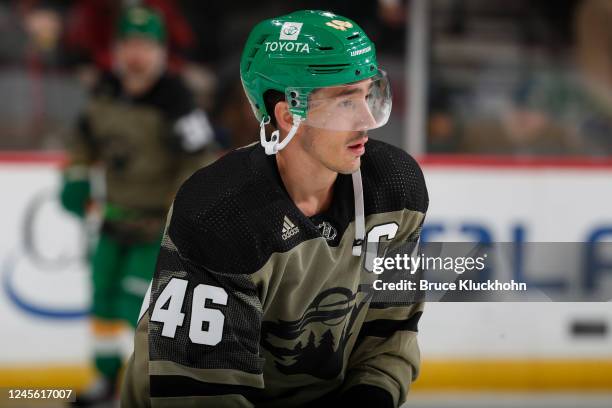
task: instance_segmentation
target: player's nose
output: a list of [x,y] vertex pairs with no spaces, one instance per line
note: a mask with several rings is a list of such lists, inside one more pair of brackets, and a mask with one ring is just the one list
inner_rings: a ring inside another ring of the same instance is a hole
[[358,104],[358,111],[356,117],[357,123],[356,130],[364,131],[375,127],[377,123],[376,120],[372,114],[370,107],[365,100]]

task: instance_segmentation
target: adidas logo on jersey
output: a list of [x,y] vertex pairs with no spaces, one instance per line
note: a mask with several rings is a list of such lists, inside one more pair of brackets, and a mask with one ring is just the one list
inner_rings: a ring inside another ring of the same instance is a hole
[[286,240],[295,235],[299,232],[299,228],[293,224],[293,223],[286,215],[284,218],[284,222],[282,232],[282,236],[283,240]]

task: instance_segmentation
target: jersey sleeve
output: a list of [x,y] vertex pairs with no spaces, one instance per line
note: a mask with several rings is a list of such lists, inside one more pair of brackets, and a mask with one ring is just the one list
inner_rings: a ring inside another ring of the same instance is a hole
[[69,134],[67,138],[66,148],[67,158],[67,164],[69,167],[84,166],[90,166],[98,157],[98,149],[92,134],[89,118],[87,112],[85,112],[80,115],[74,128]]
[[[380,399],[377,406],[399,407],[405,400],[411,384],[417,378],[420,367],[420,352],[417,339],[418,323],[423,312],[424,304],[419,295],[399,296],[383,294],[380,298],[375,296],[370,303],[364,322],[360,329],[355,346],[348,363],[347,376],[342,389],[346,400],[350,400],[359,394],[378,395]],[[394,252],[401,253],[412,252],[418,249],[419,234],[421,230],[422,220],[416,229],[410,233],[407,242],[398,246]],[[382,390],[387,393],[386,399]],[[421,276],[419,271],[415,276]],[[393,257],[392,253],[387,255]]]
[[247,275],[220,270],[209,266],[211,257],[216,260],[215,265],[223,265],[222,258],[230,255],[221,242],[214,238],[215,234],[202,226],[201,220],[186,206],[179,203],[185,201],[183,192],[179,192],[165,232],[147,302],[145,298],[135,338],[134,351],[127,370],[122,393],[123,407],[193,407],[197,406],[234,407],[252,407],[264,385],[263,378],[263,359],[260,354],[259,341],[262,317],[262,307],[255,286]]
[[161,106],[169,122],[169,130],[167,142],[170,149],[176,154],[177,165],[177,173],[175,181],[175,191],[197,170],[209,164],[218,157],[219,148],[215,140],[215,131],[206,112],[197,105],[193,94],[179,77],[167,77],[162,94],[166,96],[160,100]]
[[175,119],[173,123],[173,135],[176,139],[175,143],[182,152],[194,154],[202,150],[214,140],[214,132],[207,115],[202,109],[194,106],[191,110],[187,111]]
[[88,102],[85,108],[77,118],[76,125],[71,131],[67,138],[66,145],[67,159],[69,167],[77,167],[88,166],[100,159],[101,151],[100,142],[95,138],[94,131],[95,114],[93,108],[95,100],[100,97],[115,97],[119,86],[118,80],[111,74],[104,71],[88,96]]
[[366,385],[383,389],[390,394],[395,407],[400,406],[405,400],[411,383],[417,377],[420,365],[420,353],[417,340],[418,322],[423,312],[423,303],[415,303],[411,305],[378,305],[369,309],[364,324],[361,329],[357,340],[357,344],[349,360],[349,365],[342,392],[349,398],[354,389]]
[[98,150],[95,144],[91,133],[89,121],[86,114],[82,114],[79,119],[76,126],[69,134],[66,146],[67,159],[62,171],[62,183],[59,196],[62,206],[67,210],[81,217],[85,214],[87,204],[91,198],[90,173],[90,168],[98,156]]
[[[353,400],[350,398],[362,398],[360,394],[380,395],[378,406],[400,406],[405,400],[411,384],[417,378],[420,367],[420,352],[417,339],[418,323],[424,310],[424,304],[419,296],[400,296],[382,294],[371,302],[348,363],[347,374],[341,393],[345,396],[342,400]],[[412,253],[418,249],[422,227],[429,203],[428,195],[423,174],[417,163],[407,153],[397,150],[392,150],[388,161],[395,163],[394,168],[400,169],[401,177],[395,177],[404,181],[397,184],[403,186],[401,200],[405,203],[404,208],[419,215],[403,225],[405,229],[402,240],[386,256],[393,257],[392,253]],[[385,398],[381,391],[386,391],[391,398]]]
[[170,123],[171,127],[170,140],[167,140],[173,148],[180,152],[188,154],[196,154],[204,149],[214,141],[214,130],[205,111],[200,108],[197,103],[193,93],[180,77],[170,76],[164,78],[163,85],[159,91],[157,103]]

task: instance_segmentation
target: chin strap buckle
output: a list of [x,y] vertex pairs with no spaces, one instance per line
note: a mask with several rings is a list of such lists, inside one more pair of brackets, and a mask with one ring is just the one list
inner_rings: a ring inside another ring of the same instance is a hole
[[266,115],[260,122],[260,144],[264,147],[266,155],[274,155],[285,147],[295,135],[302,120],[301,116],[293,115],[293,123],[292,127],[282,143],[279,142],[280,138],[280,131],[278,130],[273,131],[269,142],[266,137],[265,125],[270,124],[270,117]]

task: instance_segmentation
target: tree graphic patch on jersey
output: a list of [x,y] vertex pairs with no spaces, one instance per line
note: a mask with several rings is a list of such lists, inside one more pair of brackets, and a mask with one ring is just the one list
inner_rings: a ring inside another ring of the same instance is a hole
[[370,295],[362,292],[353,293],[349,289],[341,287],[334,287],[321,292],[308,306],[301,317],[292,321],[263,321],[262,326],[261,345],[274,356],[276,368],[284,374],[308,374],[321,379],[333,379],[341,373],[343,363],[346,344],[353,334],[352,330],[357,316],[369,299]]

